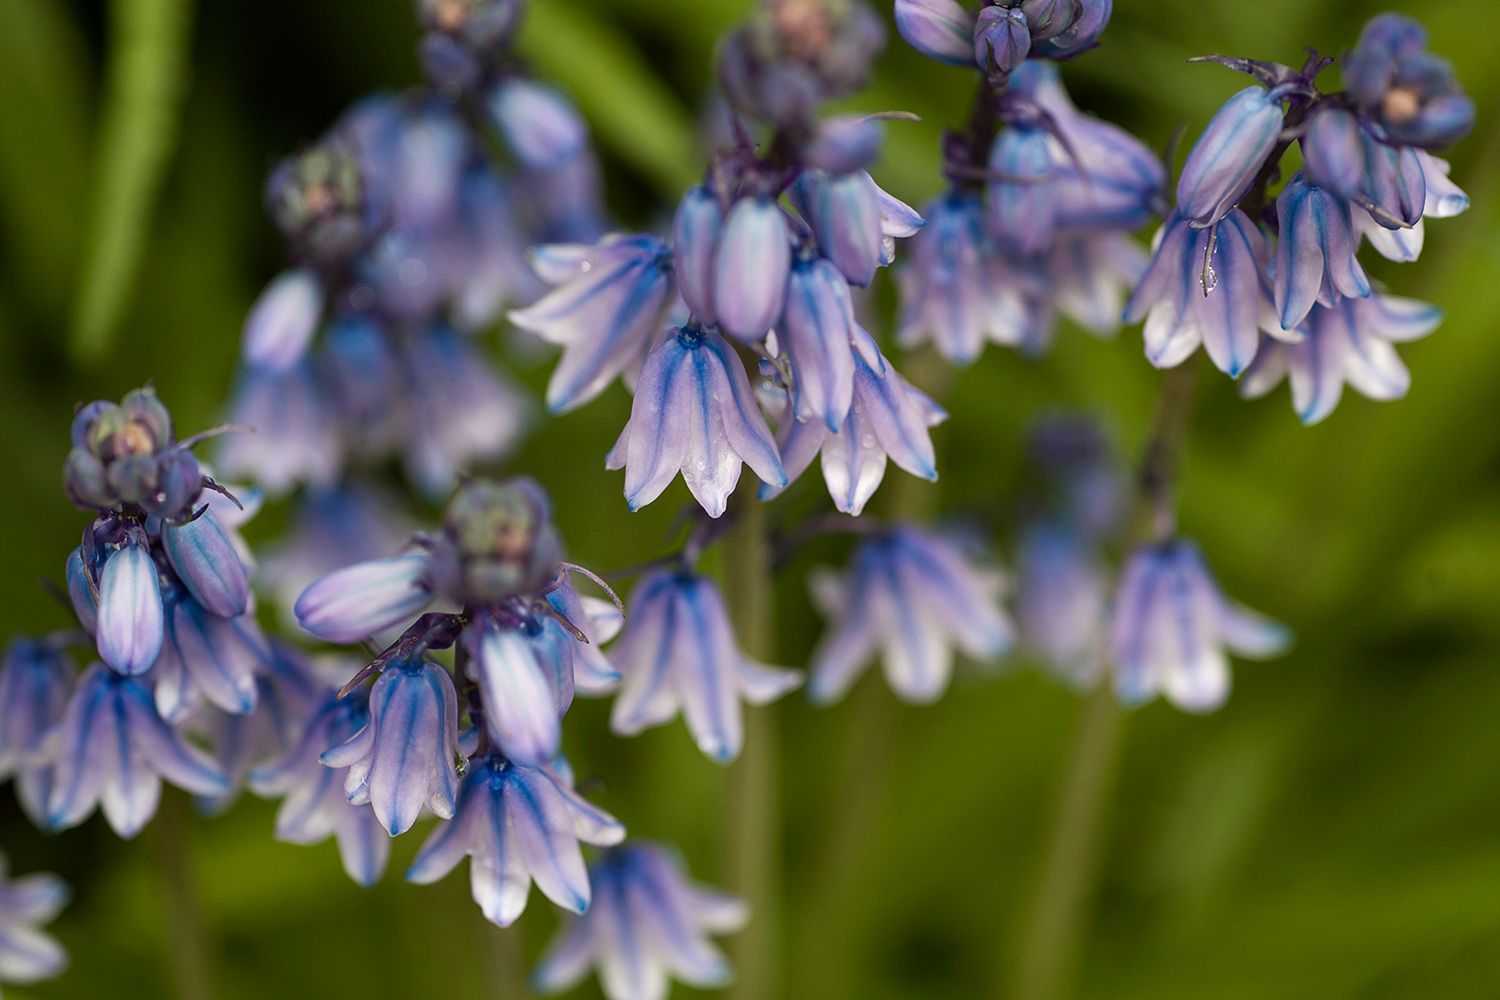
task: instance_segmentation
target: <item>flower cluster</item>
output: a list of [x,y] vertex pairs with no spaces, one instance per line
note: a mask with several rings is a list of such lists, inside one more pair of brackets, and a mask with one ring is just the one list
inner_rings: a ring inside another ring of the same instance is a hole
[[[1289,375],[1294,407],[1304,423],[1313,424],[1331,414],[1345,383],[1377,401],[1404,396],[1411,378],[1393,345],[1423,336],[1440,323],[1441,313],[1429,305],[1386,295],[1371,281],[1355,255],[1364,239],[1389,260],[1412,261],[1422,249],[1422,218],[1451,216],[1465,210],[1469,199],[1448,178],[1448,165],[1429,151],[1459,139],[1472,127],[1474,112],[1446,61],[1425,51],[1426,32],[1416,21],[1388,13],[1370,21],[1343,66],[1344,91],[1323,94],[1314,81],[1332,61],[1312,56],[1300,70],[1274,63],[1212,57],[1258,81],[1234,95],[1216,114],[1186,159],[1176,190],[1176,205],[1156,238],[1154,257],[1127,305],[1126,321],[1145,319],[1146,356],[1157,367],[1175,367],[1202,345],[1217,367],[1238,379],[1246,396],[1262,395]],[[1291,143],[1300,145],[1304,163],[1272,201],[1266,191]]]
[[1135,706],[1161,694],[1183,711],[1206,712],[1219,708],[1229,696],[1230,674],[1225,649],[1255,660],[1279,655],[1291,644],[1290,630],[1224,596],[1196,543],[1170,531],[1127,550],[1117,581],[1105,553],[1119,545],[1126,529],[1122,478],[1107,436],[1094,420],[1055,416],[1038,424],[1032,436],[1032,458],[1043,474],[1045,498],[1023,528],[1018,541],[1017,613],[1023,648],[1069,685],[1087,690],[1108,672],[1121,702]]
[[1070,58],[1095,45],[1112,9],[1108,0],[987,4],[975,16],[952,0],[898,0],[895,17],[903,37],[919,52],[949,64],[977,69],[985,83],[967,129],[944,138],[944,171],[950,190],[922,208],[928,225],[912,240],[911,261],[897,273],[902,302],[896,336],[906,348],[929,342],[953,364],[972,363],[988,340],[1039,355],[1052,343],[1059,311],[1098,336],[1117,331],[1125,295],[1144,271],[1147,255],[1127,234],[1143,225],[1164,204],[1165,168],[1156,154],[1125,130],[1077,110],[1050,60]]
[[[714,153],[702,184],[687,191],[676,210],[670,243],[650,235],[610,236],[592,246],[547,246],[533,252],[533,266],[555,289],[531,306],[510,312],[511,321],[564,348],[547,390],[548,407],[559,413],[584,404],[620,376],[635,393],[631,417],[606,461],[609,469],[625,468],[625,496],[631,509],[652,502],[681,471],[689,490],[712,517],[721,516],[745,464],[763,481],[767,496],[783,489],[821,452],[830,493],[839,509],[857,514],[883,475],[887,457],[914,475],[937,478],[928,428],[944,417],[940,408],[896,373],[857,318],[851,288],[865,286],[893,259],[895,239],[918,232],[923,219],[879,188],[865,170],[882,148],[882,125],[876,118],[817,117],[817,104],[859,85],[884,41],[878,20],[862,4],[815,0],[769,0],[723,47],[719,72],[734,113],[770,130],[769,140],[757,145],[743,119],[734,117],[734,143]],[[765,392],[757,399],[741,354],[758,362]],[[766,411],[778,425],[773,438]]]

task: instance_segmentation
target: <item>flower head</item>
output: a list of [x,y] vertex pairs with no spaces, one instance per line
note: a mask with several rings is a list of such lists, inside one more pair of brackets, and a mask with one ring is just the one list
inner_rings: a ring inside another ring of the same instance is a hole
[[72,421],[72,448],[65,463],[64,479],[69,498],[80,508],[100,510],[136,509],[174,521],[184,516],[199,495],[203,479],[193,454],[178,444],[170,415],[150,386],[128,393],[119,405],[100,400],[82,407]]
[[631,417],[606,460],[606,469],[626,469],[625,497],[632,511],[654,500],[681,471],[690,491],[712,518],[723,514],[744,463],[764,481],[780,488],[788,482],[772,434],[758,408],[741,361],[727,341],[718,334],[692,325],[666,331],[655,343],[642,370],[633,401]]
[[640,579],[630,597],[624,632],[609,657],[623,680],[611,714],[611,730],[629,737],[671,720],[681,710],[698,747],[710,759],[727,764],[740,754],[744,732],[739,700],[764,705],[801,683],[801,672],[768,667],[751,660],[738,648],[721,592],[709,577],[690,572],[657,570]]
[[1137,548],[1126,561],[1117,594],[1109,644],[1117,695],[1129,705],[1148,701],[1159,693],[1184,711],[1207,712],[1219,708],[1229,696],[1230,672],[1225,649],[1250,658],[1271,658],[1285,651],[1291,641],[1291,632],[1284,626],[1228,599],[1220,590],[1197,544],[1188,539],[1177,538]]
[[1012,626],[999,601],[1003,586],[1000,574],[974,566],[957,545],[914,525],[900,523],[862,540],[852,556],[849,570],[842,575],[824,571],[811,578],[814,601],[833,624],[813,653],[809,697],[817,703],[830,703],[842,697],[877,654],[882,655],[887,681],[900,698],[922,704],[942,697],[951,676],[954,647],[979,660],[993,660],[1011,646]]
[[737,897],[688,881],[681,861],[666,847],[643,841],[631,841],[604,852],[588,873],[593,897],[586,912],[570,920],[544,954],[530,977],[533,988],[544,995],[562,992],[582,981],[592,967],[598,969],[601,986],[608,1000],[659,1000],[667,994],[669,976],[700,989],[716,989],[729,983],[733,971],[724,955],[707,939],[710,933],[728,933],[740,929],[750,917],[745,903]]
[[100,804],[110,825],[120,837],[134,837],[154,814],[159,800],[161,777],[197,795],[216,796],[228,790],[228,778],[219,764],[188,742],[159,716],[150,691],[140,679],[120,674],[97,661],[82,674],[60,721],[48,735],[41,759],[53,766],[53,779],[46,810],[46,826],[55,830],[79,825]]
[[1296,329],[1317,302],[1329,307],[1345,297],[1365,297],[1371,293],[1371,284],[1354,255],[1358,245],[1349,204],[1333,193],[1310,184],[1300,171],[1290,180],[1276,202],[1280,236],[1277,243],[1274,300],[1283,330]]
[[1475,106],[1456,81],[1450,62],[1426,51],[1427,33],[1420,23],[1404,15],[1388,13],[1375,17],[1364,27],[1357,45],[1344,61],[1344,81],[1363,113],[1369,116],[1396,142],[1420,146],[1442,146],[1462,138],[1474,126]]
[[1108,620],[1108,577],[1093,540],[1068,523],[1057,521],[1034,524],[1022,534],[1017,553],[1016,615],[1022,645],[1042,658],[1045,664],[1062,678],[1082,690],[1094,685],[1104,667],[1104,646]]
[[620,842],[626,832],[620,823],[579,796],[565,776],[549,766],[527,767],[495,754],[473,760],[463,781],[452,818],[435,828],[405,874],[409,881],[425,885],[441,879],[468,854],[473,896],[488,920],[507,927],[524,911],[532,880],[555,903],[577,913],[586,910],[592,893],[579,846],[580,841],[605,846]]

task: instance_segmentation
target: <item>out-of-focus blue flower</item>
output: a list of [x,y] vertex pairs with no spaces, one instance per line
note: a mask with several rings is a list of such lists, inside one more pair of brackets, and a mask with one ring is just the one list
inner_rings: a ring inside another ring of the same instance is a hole
[[1145,273],[1150,257],[1139,243],[1122,232],[1105,230],[1100,232],[1067,230],[1058,234],[1047,260],[1047,275],[1053,301],[1059,310],[1091,333],[1103,337],[1112,336],[1120,328],[1122,308],[1127,296]]
[[524,231],[512,202],[513,192],[490,170],[471,167],[466,173],[460,195],[457,241],[466,259],[453,283],[450,319],[463,332],[474,332],[488,328],[501,316],[506,305],[532,302],[546,291],[526,261],[525,252],[531,237]]
[[977,358],[987,340],[1005,337],[1004,313],[992,277],[998,265],[984,234],[984,210],[978,198],[972,194],[955,191],[924,205],[921,215],[928,221],[912,241],[912,260],[896,272],[901,292],[901,310],[897,330],[898,343],[909,350],[929,340],[952,364],[967,365]]
[[1274,291],[1275,304],[1283,330],[1296,329],[1316,303],[1332,305],[1344,297],[1364,297],[1370,295],[1371,285],[1355,255],[1357,244],[1349,204],[1331,192],[1310,184],[1300,171],[1291,178],[1276,202],[1279,226]]
[[[944,421],[948,414],[923,392],[913,387],[889,364],[881,377],[860,357],[854,356],[853,401],[846,420],[837,432],[830,432],[825,424],[815,420],[799,421],[790,411],[784,415],[776,435],[789,480],[796,480],[820,452],[823,475],[837,510],[857,516],[883,478],[888,456],[909,474],[936,481],[935,454],[928,429]],[[762,487],[763,499],[781,491]]]
[[255,428],[255,433],[227,435],[220,443],[216,463],[226,475],[253,480],[273,497],[283,495],[302,483],[327,489],[337,480],[343,459],[343,444],[337,422],[314,378],[310,365],[303,364],[276,376],[247,370],[241,373],[228,408],[231,421]]
[[321,761],[330,768],[348,768],[344,788],[350,803],[370,803],[379,822],[393,837],[410,829],[424,805],[441,818],[453,817],[458,779],[455,764],[458,754],[456,695],[450,673],[436,664],[415,659],[392,663],[377,679],[370,692],[368,722],[345,742],[322,752]]
[[1108,624],[1108,579],[1095,542],[1063,520],[1035,523],[1023,533],[1017,552],[1016,616],[1022,645],[1039,656],[1056,675],[1078,689],[1092,688],[1104,668],[1104,645]]
[[46,808],[46,827],[56,830],[79,825],[100,805],[113,831],[123,838],[133,837],[153,816],[159,800],[161,777],[196,795],[215,796],[227,791],[228,779],[219,764],[185,740],[158,715],[152,696],[141,679],[122,675],[97,662],[82,674],[59,723],[46,737],[42,759],[53,766],[53,781]]
[[512,77],[502,81],[492,90],[486,102],[486,109],[495,127],[519,160],[533,170],[544,170],[556,167],[577,154],[588,145],[589,137],[587,125],[572,104],[556,87],[521,77]]
[[1283,115],[1278,94],[1259,86],[1250,86],[1231,97],[1212,119],[1186,159],[1177,185],[1177,214],[1196,228],[1211,226],[1226,217],[1247,191],[1279,139],[1283,122]]
[[118,548],[109,554],[99,572],[96,640],[99,654],[111,668],[124,674],[139,675],[150,669],[162,647],[164,631],[164,611],[157,570],[144,531],[138,528],[129,531]]
[[1117,595],[1109,642],[1117,695],[1126,704],[1140,704],[1161,693],[1180,710],[1209,713],[1222,705],[1229,695],[1231,676],[1225,649],[1257,660],[1276,656],[1287,650],[1293,636],[1285,626],[1230,600],[1222,593],[1196,543],[1183,537],[1136,548],[1125,563]]
[[724,337],[696,326],[667,330],[655,343],[642,370],[633,401],[631,417],[606,460],[606,469],[626,469],[625,500],[633,511],[654,500],[681,471],[691,493],[713,518],[723,514],[744,462],[765,482],[781,488],[787,481],[775,442],[757,405],[740,359]]
[[1441,323],[1443,312],[1434,306],[1415,300],[1376,294],[1364,299],[1346,298],[1329,307],[1314,305],[1304,326],[1307,335],[1298,343],[1265,342],[1241,385],[1241,394],[1251,399],[1266,394],[1288,376],[1291,386],[1293,407],[1304,424],[1312,425],[1326,418],[1337,406],[1345,382],[1366,397],[1384,402],[1404,397],[1410,385],[1410,374],[1393,345],[1424,337]]
[[227,618],[243,614],[249,606],[250,589],[247,568],[213,510],[208,510],[201,517],[182,525],[163,524],[161,531],[162,546],[173,568],[192,597],[211,614]]
[[321,693],[307,720],[302,738],[284,757],[252,770],[248,779],[252,791],[265,798],[283,798],[276,815],[275,835],[278,840],[307,845],[318,843],[335,834],[344,868],[353,880],[367,889],[381,879],[388,861],[390,840],[368,802],[351,805],[344,790],[348,769],[327,767],[319,760],[324,752],[344,744],[369,724],[367,694],[360,689],[339,700],[330,686]]
[[1003,128],[997,135],[991,148],[988,164],[991,171],[1008,179],[991,181],[988,186],[989,216],[991,231],[1003,250],[1023,257],[1044,252],[1051,246],[1056,225],[1056,215],[1050,182],[1052,161],[1051,144],[1055,141],[1043,128],[1021,125]]
[[1029,96],[1049,115],[1067,146],[1054,142],[1049,146],[1052,162],[1049,198],[1055,223],[1062,228],[1133,230],[1145,224],[1152,216],[1165,183],[1165,169],[1157,153],[1123,128],[1077,110],[1063,86],[1055,64],[1031,60],[1012,76],[1011,88]]
[[474,461],[498,459],[519,442],[526,418],[526,405],[517,388],[492,368],[470,342],[444,325],[438,325],[422,336],[407,340],[403,354],[409,379],[411,426],[405,449],[405,467],[413,482],[431,497],[442,497],[452,491],[460,473]]
[[1016,70],[1024,61],[1031,47],[1031,38],[1026,15],[1021,9],[1008,9],[1001,7],[982,7],[978,15],[974,29],[974,58],[985,74],[1005,76]]
[[1377,16],[1367,23],[1354,50],[1345,58],[1344,81],[1363,113],[1376,120],[1390,138],[1399,143],[1420,146],[1442,146],[1458,140],[1472,129],[1475,118],[1474,104],[1458,84],[1450,62],[1426,51],[1427,32],[1419,22],[1402,14],[1388,13]]
[[673,258],[679,291],[684,302],[701,323],[710,326],[717,324],[713,301],[713,290],[717,244],[724,224],[723,211],[716,196],[704,187],[691,188],[684,194],[674,218],[673,235]]
[[904,40],[919,52],[938,61],[957,66],[969,65],[974,58],[975,17],[954,0],[896,0],[894,12],[897,29]]
[[1235,208],[1216,225],[1199,229],[1175,211],[1158,233],[1154,256],[1126,306],[1124,318],[1128,324],[1146,319],[1144,336],[1147,360],[1160,369],[1180,365],[1201,343],[1216,367],[1237,378],[1254,359],[1258,343],[1257,329],[1287,337],[1276,318],[1266,271],[1267,249],[1262,234],[1243,212]]
[[427,551],[419,549],[399,555],[361,562],[329,573],[308,586],[295,601],[294,610],[299,625],[310,634],[329,642],[346,643],[357,642],[415,615],[432,601],[433,593],[427,581],[432,558]]
[[472,893],[487,919],[500,926],[510,926],[523,912],[533,879],[547,897],[566,909],[581,913],[590,905],[590,886],[579,846],[580,841],[603,846],[619,843],[626,833],[622,824],[581,797],[553,767],[527,767],[493,754],[472,761],[451,819],[435,828],[405,874],[408,881],[426,885],[441,879],[467,855],[471,857],[470,874]]
[[801,683],[801,672],[764,666],[750,659],[738,647],[720,590],[709,577],[686,571],[655,570],[640,579],[630,596],[623,635],[610,654],[611,663],[624,678],[611,715],[611,730],[622,736],[634,736],[645,729],[668,722],[681,710],[689,729],[703,754],[725,765],[737,757],[744,741],[740,698],[755,704],[767,704]]
[[0,853],[0,981],[26,985],[58,976],[68,965],[68,954],[52,936],[39,930],[38,926],[50,922],[69,902],[72,893],[64,881],[51,873],[39,872],[12,879],[8,877],[6,857]]
[[881,121],[864,116],[837,115],[824,118],[817,123],[813,136],[805,148],[804,159],[811,168],[836,176],[841,176],[865,168],[877,158],[884,141],[884,129]]
[[565,349],[547,388],[547,405],[554,414],[569,411],[596,397],[623,370],[643,354],[660,328],[674,297],[672,252],[655,236],[608,236],[574,263],[571,270],[548,269],[558,252],[539,247],[532,260],[544,279],[572,277],[528,308],[509,313],[512,322]]
[[955,647],[977,660],[993,660],[1008,649],[1012,640],[1012,626],[1000,603],[1004,582],[999,573],[973,565],[958,546],[913,524],[897,524],[861,542],[851,557],[850,568],[844,575],[824,570],[809,579],[815,602],[833,624],[813,653],[808,698],[823,705],[841,699],[878,653],[882,658],[888,683],[900,699],[927,704],[940,698],[949,684]]
[[62,716],[75,681],[75,669],[66,654],[52,642],[16,636],[7,643],[0,668],[0,779],[14,776],[18,803],[37,825],[45,824],[46,805],[52,784],[52,766],[41,763],[43,738]]
[[241,345],[243,358],[249,364],[270,372],[285,371],[302,359],[320,320],[324,305],[324,290],[316,274],[310,270],[303,268],[284,271],[271,281],[253,306],[245,322]]
[[570,989],[596,967],[607,1000],[660,1000],[667,995],[669,977],[703,990],[725,987],[732,977],[731,965],[707,935],[737,931],[750,919],[747,905],[738,897],[688,881],[682,861],[669,849],[646,841],[631,841],[605,852],[588,872],[593,898],[586,912],[566,923],[531,974],[531,986],[546,996]]
[[1029,434],[1029,450],[1032,461],[1045,472],[1055,492],[1050,505],[1067,525],[1096,541],[1110,537],[1121,527],[1130,491],[1127,480],[1109,436],[1097,420],[1086,416],[1050,414],[1041,419]]
[[729,211],[719,240],[714,263],[714,307],[721,327],[738,338],[749,341],[761,338],[781,316],[792,258],[790,234],[786,217],[775,201],[767,197],[740,198]]

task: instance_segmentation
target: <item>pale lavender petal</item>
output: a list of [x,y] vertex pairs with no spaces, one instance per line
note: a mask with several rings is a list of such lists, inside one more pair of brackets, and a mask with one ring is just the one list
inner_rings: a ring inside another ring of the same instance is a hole
[[164,612],[156,568],[148,551],[133,538],[106,560],[100,574],[97,637],[98,653],[111,667],[125,674],[140,674],[149,669],[160,652],[164,634]]
[[1355,308],[1361,328],[1378,337],[1392,342],[1407,342],[1422,338],[1441,324],[1444,314],[1440,308],[1418,300],[1386,295],[1378,295],[1357,304]]
[[832,601],[836,589],[829,585],[838,579],[830,570],[809,579],[815,598],[825,616],[837,619],[835,625],[823,635],[813,653],[809,666],[808,698],[816,704],[829,704],[841,699],[874,657],[880,641],[880,626],[872,620],[873,604],[869,591],[875,584],[868,563],[856,556],[852,566],[848,594],[838,593],[837,607]]
[[[172,617],[172,660],[179,661],[186,670],[187,678],[212,703],[227,712],[248,713],[255,709],[257,700],[256,671],[267,658],[268,652],[253,620],[242,623],[209,614],[188,598],[175,604]],[[181,695],[168,701],[183,701]],[[182,682],[173,678],[174,686]],[[169,712],[174,718],[180,713]]]
[[800,670],[768,666],[742,657],[737,663],[735,673],[741,696],[750,704],[763,705],[771,703],[802,684],[805,678]]
[[69,554],[65,571],[70,600],[83,628],[92,635],[97,629],[97,599],[89,582],[80,549],[76,548]]
[[527,640],[519,632],[491,623],[481,634],[474,658],[484,706],[486,724],[506,756],[520,763],[538,764],[556,757],[561,739],[558,711],[550,685]]
[[590,886],[577,839],[573,831],[571,811],[555,785],[543,772],[517,766],[507,776],[504,789],[504,802],[508,822],[525,865],[541,891],[560,906],[581,913],[587,908],[590,897]]
[[457,780],[453,762],[456,755],[456,698],[449,673],[432,663],[413,667],[399,666],[385,670],[371,692],[371,725],[377,728],[368,777],[369,797],[379,821],[394,836],[411,828],[425,803],[441,817],[452,816]]
[[777,332],[791,362],[794,384],[795,417],[800,420],[820,420],[835,434],[847,416],[852,399],[855,360],[850,348],[852,312],[844,279],[830,262],[820,259],[795,263],[788,283],[785,311]]
[[364,888],[371,888],[381,879],[388,864],[392,840],[381,826],[370,805],[350,806],[345,802],[336,814],[335,830],[342,866],[351,879]]
[[774,439],[756,401],[743,365],[734,350],[724,338],[710,333],[704,339],[702,347],[715,358],[716,364],[708,365],[708,377],[722,427],[730,446],[762,481],[773,486],[784,487],[788,482]]
[[578,153],[588,143],[588,128],[576,109],[555,87],[520,76],[511,76],[488,95],[485,109],[513,152],[528,168],[544,170],[555,167]]
[[285,372],[303,358],[323,312],[325,291],[315,273],[306,269],[283,271],[273,279],[256,301],[246,319],[242,336],[242,356],[246,362],[270,372]]
[[1421,165],[1425,184],[1424,216],[1436,218],[1445,218],[1455,216],[1467,210],[1470,202],[1467,194],[1449,179],[1450,166],[1448,162],[1421,149],[1417,149],[1414,154]]
[[852,410],[842,429],[836,434],[825,433],[821,451],[821,468],[831,498],[839,512],[858,516],[881,481],[886,467],[887,457],[871,428],[868,414],[863,404],[859,402]]
[[465,778],[453,818],[437,825],[419,850],[404,876],[407,881],[417,884],[432,884],[447,875],[478,844],[479,826],[484,823],[488,812],[484,799],[500,797],[501,791],[490,788],[489,764],[483,761],[475,761],[475,772]]
[[623,433],[608,463],[615,465],[621,443],[625,445],[625,498],[630,510],[637,510],[657,498],[676,476],[688,451],[692,430],[689,424],[696,397],[693,355],[698,353],[683,345],[682,338],[674,331],[668,331],[654,345],[643,368],[633,401],[630,420],[627,425],[628,439]]
[[531,972],[529,983],[533,991],[545,995],[564,992],[576,985],[585,978],[593,964],[597,945],[592,930],[593,922],[585,918],[570,917],[565,922],[562,930],[546,949]]
[[1351,209],[1357,231],[1370,242],[1371,246],[1385,258],[1400,262],[1410,262],[1418,259],[1425,243],[1425,227],[1422,219],[1409,229],[1387,229],[1374,220],[1366,210],[1356,204]]
[[400,555],[356,564],[326,575],[308,587],[296,601],[294,609],[299,625],[311,634],[330,642],[350,643],[359,641],[415,615],[431,601],[432,597],[424,582],[430,563],[430,554],[423,549]]
[[791,259],[790,235],[786,219],[778,205],[769,198],[742,198],[731,208],[721,235],[715,260],[714,301],[720,325],[728,332],[742,339],[753,340],[761,337],[773,326],[782,311]]
[[1287,376],[1288,368],[1287,345],[1267,337],[1263,336],[1254,361],[1240,379],[1238,390],[1242,398],[1255,399],[1265,395],[1274,389]]
[[673,594],[673,607],[678,618],[677,627],[671,638],[670,665],[672,680],[681,699],[684,718],[701,751],[712,760],[725,765],[739,755],[743,739],[743,721],[734,674],[739,658],[727,612],[717,587],[706,577],[681,577]]
[[669,720],[678,712],[679,703],[670,672],[672,635],[679,629],[672,577],[663,571],[643,577],[631,593],[624,634],[611,653],[611,661],[624,678],[611,712],[611,731],[623,736],[635,735],[647,728]]
[[128,720],[129,734],[135,748],[154,771],[174,784],[196,795],[211,796],[222,794],[229,786],[228,778],[220,765],[208,755],[187,741],[160,718],[150,697],[137,683],[122,685],[117,697]]
[[701,186],[688,189],[679,204],[673,225],[673,255],[678,286],[681,296],[694,316],[705,326],[714,326],[717,322],[713,299],[716,248],[724,222],[723,212],[716,196]]
[[55,977],[68,966],[68,955],[59,943],[49,935],[35,928],[13,924],[0,928],[0,980],[10,983],[26,984]]

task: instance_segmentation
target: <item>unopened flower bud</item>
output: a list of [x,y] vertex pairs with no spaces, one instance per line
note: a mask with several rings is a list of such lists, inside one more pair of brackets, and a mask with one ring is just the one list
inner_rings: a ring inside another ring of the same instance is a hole
[[539,593],[558,576],[561,546],[551,522],[551,503],[539,485],[524,476],[498,483],[480,479],[463,484],[450,502],[444,514],[444,539],[436,552],[433,575],[437,588],[467,601],[492,602],[518,595]]
[[342,142],[330,141],[313,146],[282,161],[267,179],[266,198],[271,216],[283,233],[303,252],[319,260],[338,261],[345,259],[365,245],[373,233],[368,231],[365,216],[365,191],[358,160],[354,151]]
[[933,59],[952,65],[968,65],[973,57],[975,20],[969,12],[954,0],[896,0],[894,14],[898,31],[904,40],[919,52]]
[[566,97],[554,87],[523,78],[511,78],[498,85],[487,98],[486,107],[492,121],[518,159],[532,170],[546,170],[556,167],[582,150],[588,142],[588,129],[582,118]]
[[1031,47],[1031,39],[1026,16],[1021,9],[1007,9],[999,7],[986,7],[980,13],[976,22],[974,38],[975,59],[983,71],[990,74],[1008,75],[1023,63]]
[[716,196],[703,187],[693,187],[685,193],[675,216],[673,230],[673,256],[679,292],[690,310],[702,323],[710,326],[718,324],[713,301],[714,265],[717,244],[723,225],[723,213]]
[[1179,179],[1177,190],[1177,208],[1182,217],[1195,227],[1207,227],[1222,219],[1246,193],[1279,139],[1284,116],[1279,103],[1264,87],[1252,86],[1237,93],[1217,112],[1188,156]]
[[721,236],[715,261],[714,302],[720,325],[733,335],[745,340],[756,340],[768,331],[781,313],[791,261],[790,235],[786,219],[778,205],[768,197],[741,198],[731,209]]

